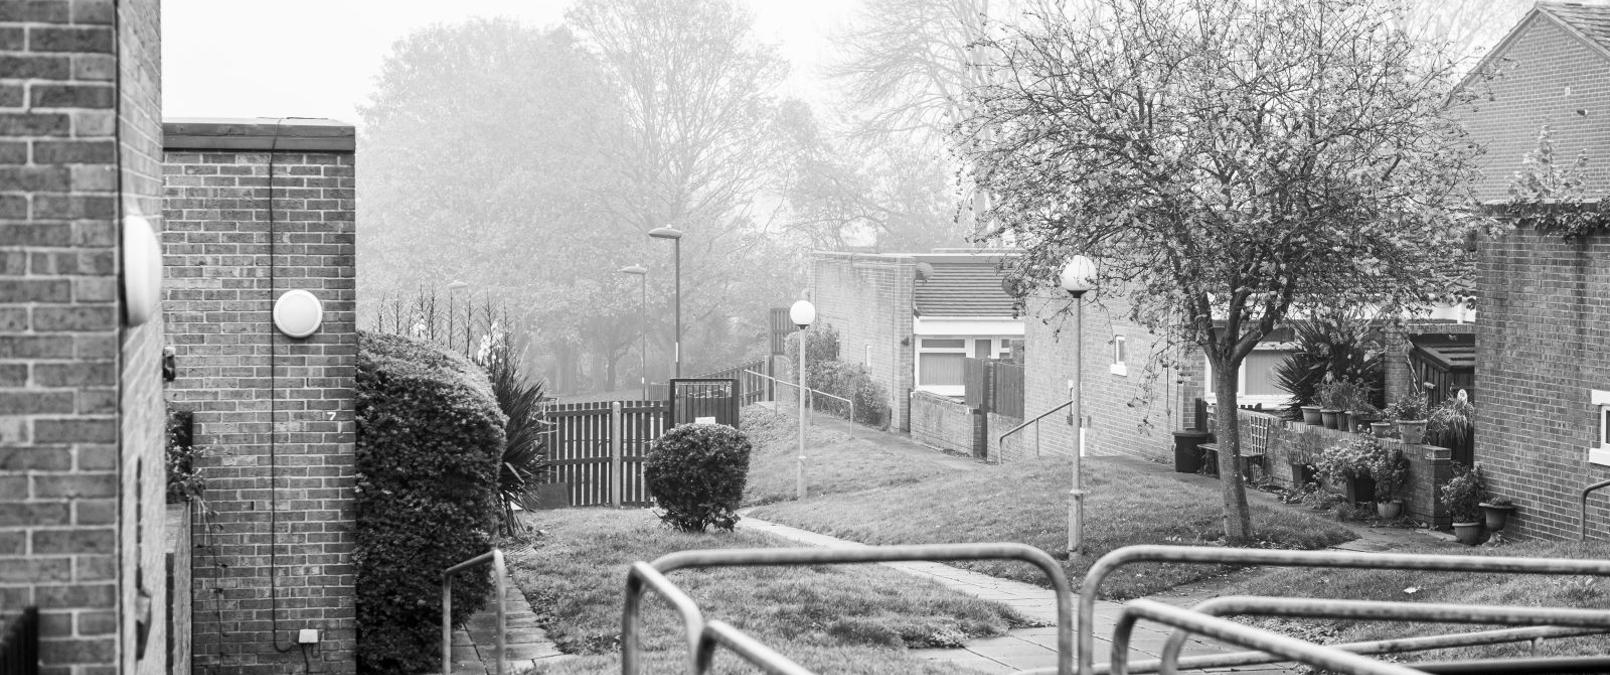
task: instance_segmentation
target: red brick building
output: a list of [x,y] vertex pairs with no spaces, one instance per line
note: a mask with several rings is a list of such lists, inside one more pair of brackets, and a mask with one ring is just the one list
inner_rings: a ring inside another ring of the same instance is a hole
[[[1513,498],[1520,509],[1509,533],[1525,537],[1571,538],[1578,532],[1578,493],[1583,486],[1610,477],[1610,255],[1610,234],[1600,232],[1573,243],[1560,235],[1522,227],[1481,245],[1476,379],[1481,392],[1475,458],[1485,466],[1493,492]],[[1473,140],[1486,146],[1483,181],[1476,186],[1480,199],[1490,203],[1507,202],[1509,184],[1546,124],[1550,129],[1558,159],[1587,158],[1588,194],[1598,197],[1610,190],[1610,6],[1540,2],[1489,55],[1482,66],[1495,77],[1474,77],[1466,84],[1478,96],[1474,104],[1458,109]],[[1602,539],[1610,529],[1610,501],[1601,495],[1594,500],[1588,522]]]
[[14,620],[28,607],[39,608],[42,673],[167,673],[162,535],[164,481],[162,385],[159,366],[164,331],[156,282],[160,279],[161,173],[158,3],[153,0],[43,0],[0,3],[0,623]]
[[[313,663],[313,673],[354,672],[354,386],[357,345],[354,298],[354,127],[323,119],[172,120],[164,124],[166,314],[177,374],[167,394],[174,406],[194,411],[194,436],[209,514],[192,522],[191,633],[194,672],[281,673]],[[275,304],[300,290],[308,293],[322,304],[322,326],[300,338],[275,329]],[[318,644],[298,644],[301,629],[318,630]]]

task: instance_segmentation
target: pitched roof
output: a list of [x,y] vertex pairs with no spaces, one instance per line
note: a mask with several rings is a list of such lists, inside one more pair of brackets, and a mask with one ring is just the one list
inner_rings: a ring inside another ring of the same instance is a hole
[[920,280],[915,284],[914,306],[920,316],[964,317],[1009,317],[1014,315],[1015,299],[1001,287],[1005,273],[1000,268],[1001,256],[961,255],[936,255],[917,255],[919,262],[932,266],[932,274],[926,281]]
[[1610,5],[1604,4],[1577,2],[1538,2],[1535,8],[1554,17],[1602,49],[1610,51]]

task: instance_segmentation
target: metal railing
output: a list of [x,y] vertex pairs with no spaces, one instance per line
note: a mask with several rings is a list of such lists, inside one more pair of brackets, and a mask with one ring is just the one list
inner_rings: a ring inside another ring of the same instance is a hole
[[0,672],[9,675],[36,675],[39,671],[39,619],[37,607],[25,607],[20,614],[5,625],[4,630],[0,632]]
[[[1151,600],[1139,599],[1125,604],[1114,630],[1112,649],[1112,675],[1128,675],[1125,666],[1131,633],[1137,621],[1143,618],[1246,647],[1259,650],[1320,668],[1360,675],[1420,675],[1420,671],[1401,665],[1380,661],[1332,647],[1323,646],[1285,635],[1201,613],[1190,609],[1175,607]],[[1164,661],[1166,673],[1169,663]]]
[[1167,562],[1193,564],[1228,564],[1303,567],[1319,567],[1534,574],[1566,574],[1610,577],[1610,560],[1588,560],[1419,554],[1369,553],[1342,551],[1298,551],[1255,549],[1225,549],[1184,546],[1141,545],[1121,548],[1102,556],[1087,570],[1078,595],[1079,609],[1076,622],[1079,668],[1080,675],[1092,675],[1095,671],[1093,663],[1094,641],[1094,608],[1100,585],[1108,575],[1122,566],[1139,562]]
[[[856,422],[855,405],[851,399],[834,395],[804,386],[804,390],[814,395],[818,395],[843,402],[847,404],[849,411],[850,433],[852,437]],[[789,382],[764,374],[746,370],[745,373],[758,376],[782,385],[792,387],[797,390],[802,388],[799,384]]]
[[1606,487],[1610,487],[1610,480],[1606,480],[1588,486],[1583,489],[1581,493],[1579,516],[1579,524],[1580,528],[1579,541],[1586,541],[1588,525],[1588,496],[1593,492]]
[[452,647],[451,609],[451,576],[455,573],[490,561],[495,579],[497,628],[495,643],[497,654],[495,675],[503,675],[505,671],[504,663],[506,644],[506,597],[505,580],[507,575],[502,550],[495,548],[488,552],[447,568],[442,574],[442,651],[443,675],[452,675],[451,651]]
[[[1001,434],[998,438],[997,445],[1000,449],[1000,454],[1004,456],[1005,442],[1006,438],[1032,425],[1036,426],[1035,443],[1036,457],[1040,456],[1040,435],[1038,429],[1038,424],[1042,419],[1072,405],[1071,399],[1026,421]],[[1083,431],[1076,426],[1075,437],[1075,453],[1079,452],[1079,437]]]
[[622,615],[621,658],[623,675],[637,675],[641,662],[639,645],[641,593],[646,584],[670,600],[682,619],[688,638],[693,674],[707,673],[715,645],[725,646],[767,672],[788,675],[803,675],[810,672],[719,621],[704,621],[696,604],[662,575],[682,568],[805,565],[909,561],[1008,559],[1027,561],[1042,570],[1051,581],[1057,602],[1058,630],[1058,674],[1071,675],[1074,667],[1071,588],[1060,565],[1041,549],[1018,543],[995,543],[987,544],[958,544],[875,546],[847,549],[795,548],[737,549],[683,551],[667,554],[650,563],[635,562],[628,574]]
[[[1308,618],[1409,621],[1476,624],[1504,624],[1512,626],[1557,627],[1610,631],[1610,611],[1544,607],[1512,607],[1502,606],[1296,598],[1281,597],[1223,596],[1200,602],[1191,610],[1214,616],[1232,614]],[[1178,630],[1166,641],[1161,654],[1161,673],[1176,673],[1181,652],[1188,638],[1188,633]],[[1114,674],[1118,673],[1115,649]]]

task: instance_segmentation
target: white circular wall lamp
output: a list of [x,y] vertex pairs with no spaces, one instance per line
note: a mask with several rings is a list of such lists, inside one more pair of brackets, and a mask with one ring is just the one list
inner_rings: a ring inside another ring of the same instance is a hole
[[123,272],[122,279],[125,321],[129,327],[143,325],[160,311],[162,268],[162,255],[160,243],[151,224],[143,215],[133,214],[124,216],[122,231],[122,254]]
[[273,316],[275,327],[286,336],[298,339],[308,337],[318,330],[322,322],[323,305],[309,290],[295,289],[282,294],[275,303],[273,310]]

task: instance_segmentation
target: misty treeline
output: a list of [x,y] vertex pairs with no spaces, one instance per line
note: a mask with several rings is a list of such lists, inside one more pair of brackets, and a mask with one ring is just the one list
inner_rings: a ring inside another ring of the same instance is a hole
[[[558,27],[530,27],[511,20],[487,19],[428,28],[399,41],[386,61],[360,130],[360,313],[368,326],[400,308],[491,299],[510,313],[506,328],[524,334],[526,370],[547,374],[555,393],[628,389],[639,382],[639,340],[647,334],[649,380],[662,381],[669,375],[673,330],[673,244],[646,234],[657,226],[681,229],[683,374],[692,375],[756,358],[766,346],[767,308],[786,306],[800,296],[808,250],[859,247],[895,251],[966,245],[954,208],[953,172],[941,145],[909,135],[856,133],[854,120],[825,118],[805,103],[778,94],[790,66],[755,36],[747,6],[730,0],[581,0]],[[646,278],[618,272],[634,264],[647,268]]]

